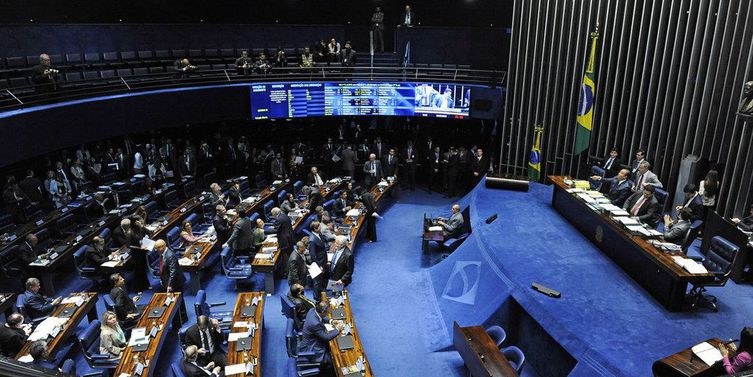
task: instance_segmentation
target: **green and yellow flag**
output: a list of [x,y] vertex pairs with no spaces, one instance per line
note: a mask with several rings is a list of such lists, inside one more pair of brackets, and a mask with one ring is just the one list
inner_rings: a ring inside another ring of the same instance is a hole
[[529,166],[529,181],[538,181],[540,175],[541,169],[541,141],[543,130],[543,125],[540,124],[535,127],[534,132],[534,137],[530,155]]
[[595,61],[596,47],[598,36],[598,30],[591,34],[591,46],[588,63],[584,76],[579,96],[576,132],[576,137],[574,149],[574,154],[578,154],[589,148],[589,145],[593,122],[593,112],[595,96]]

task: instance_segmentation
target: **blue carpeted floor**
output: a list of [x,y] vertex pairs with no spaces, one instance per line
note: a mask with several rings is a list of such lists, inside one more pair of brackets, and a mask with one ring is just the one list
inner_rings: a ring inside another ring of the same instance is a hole
[[[470,205],[473,234],[455,253],[432,267],[421,253],[420,237],[422,214],[428,212],[436,215],[447,213],[453,201],[424,191],[403,192],[401,198],[383,211],[384,218],[378,221],[378,243],[358,242],[354,278],[349,290],[356,322],[370,362],[377,376],[468,376],[462,361],[449,345],[449,327],[455,319],[462,324],[491,324],[505,299],[512,297],[554,339],[579,362],[570,376],[649,376],[652,361],[710,337],[736,337],[742,327],[749,323],[753,300],[751,288],[730,282],[725,288],[713,290],[720,300],[720,313],[701,310],[691,313],[669,313],[550,207],[551,187],[533,184],[529,193],[489,190],[480,186],[458,202]],[[286,376],[285,321],[280,311],[279,294],[287,293],[287,282],[280,280],[275,294],[265,301],[262,366],[265,376]],[[449,289],[448,276],[460,264],[475,264],[478,260],[478,285],[472,297],[459,298]],[[212,302],[225,301],[227,305],[216,310],[232,310],[237,294],[232,284],[217,271],[215,276],[206,276],[202,283]],[[158,376],[168,375],[169,365],[181,357],[176,336],[170,336],[159,359]],[[563,298],[554,300],[530,290],[530,281],[537,281],[562,291]],[[81,289],[82,281],[72,278],[57,283],[66,292]],[[254,280],[240,287],[244,291],[261,290],[264,278],[256,276]],[[79,374],[89,370],[80,354],[75,352]],[[500,217],[490,225],[483,224],[483,219],[494,213]],[[524,369],[523,376],[537,376],[532,364]],[[192,317],[194,296],[187,296],[187,306]],[[529,353],[542,350],[523,350]]]

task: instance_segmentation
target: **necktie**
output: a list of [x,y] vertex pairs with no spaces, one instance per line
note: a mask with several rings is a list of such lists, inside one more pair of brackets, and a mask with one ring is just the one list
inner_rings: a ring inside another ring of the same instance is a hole
[[637,182],[636,183],[635,189],[636,191],[642,188],[643,174],[639,174],[639,178]]
[[605,165],[604,169],[610,169],[613,162],[613,158],[610,157]]
[[202,340],[204,349],[208,351],[208,353],[212,354],[213,352],[213,346],[211,342],[209,340],[209,334],[208,330],[204,330],[200,332],[202,335]]
[[375,164],[375,162],[372,162],[371,164],[372,176],[376,177]]
[[331,265],[331,272],[334,272],[335,267],[340,256],[341,255],[342,249],[341,249],[337,251],[333,257]]
[[642,196],[638,201],[632,208],[631,210],[631,214],[634,216],[637,216],[637,214],[640,209],[644,203],[645,201],[645,196]]

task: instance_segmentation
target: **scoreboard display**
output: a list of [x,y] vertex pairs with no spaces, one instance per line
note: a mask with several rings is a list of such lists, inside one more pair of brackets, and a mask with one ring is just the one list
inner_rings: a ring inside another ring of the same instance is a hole
[[351,116],[372,115],[395,116],[425,116],[463,119],[469,116],[471,86],[458,84],[389,82],[283,82],[251,84],[251,105],[252,119],[258,120],[284,118],[327,116]]

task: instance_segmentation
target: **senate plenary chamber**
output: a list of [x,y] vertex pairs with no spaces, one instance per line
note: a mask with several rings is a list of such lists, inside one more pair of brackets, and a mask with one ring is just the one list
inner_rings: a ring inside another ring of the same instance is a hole
[[0,207],[0,376],[19,377],[513,377],[678,377],[753,376],[753,154],[753,3],[748,0],[372,0],[60,1],[3,0],[0,4],[0,171],[3,203]]

